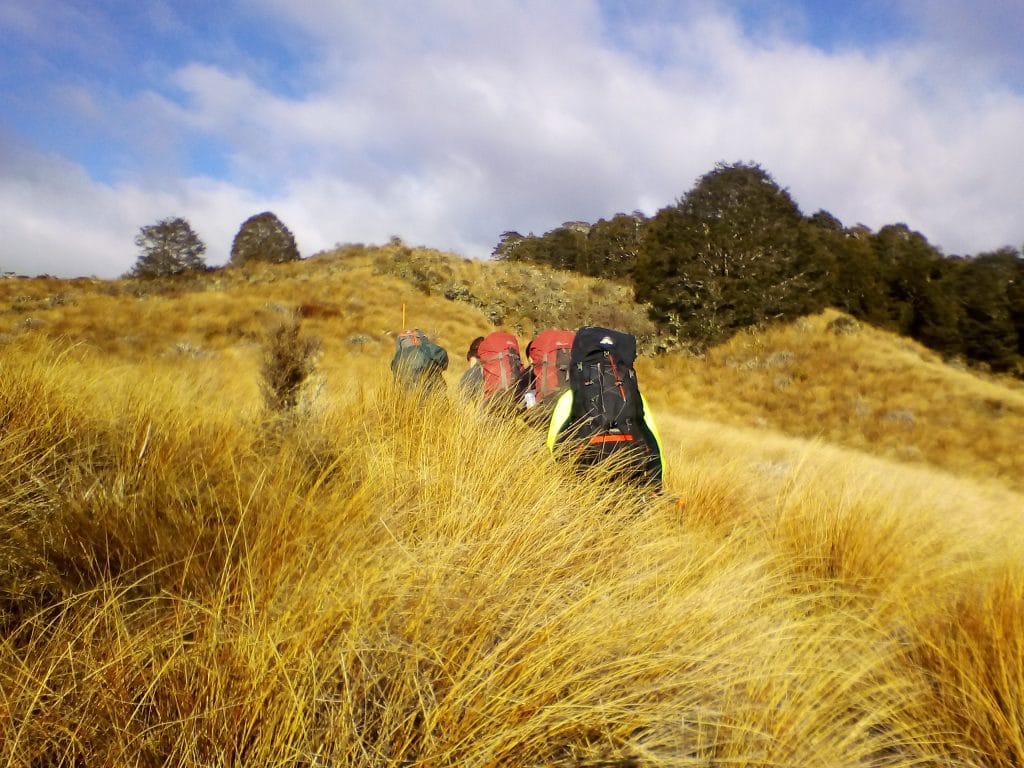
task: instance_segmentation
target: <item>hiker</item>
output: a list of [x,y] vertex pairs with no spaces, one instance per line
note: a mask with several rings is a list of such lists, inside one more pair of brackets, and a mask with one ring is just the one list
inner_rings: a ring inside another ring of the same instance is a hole
[[471,343],[467,351],[466,358],[469,366],[459,379],[459,391],[466,399],[475,400],[482,396],[484,379],[482,366],[479,357],[479,346],[484,340],[484,336],[478,336]]
[[448,354],[444,348],[430,340],[426,334],[419,329],[410,329],[400,332],[396,338],[395,354],[390,362],[395,381],[409,389],[422,388],[423,393],[443,393],[446,387],[442,372],[448,368]]
[[523,399],[528,385],[528,372],[523,366],[518,339],[512,334],[502,331],[494,331],[481,339],[477,349],[477,356],[480,362],[482,377],[482,394],[484,403],[489,407],[504,412],[511,412],[524,409]]
[[546,428],[552,410],[559,397],[568,387],[568,371],[571,348],[575,332],[563,329],[548,329],[540,332],[526,345],[525,353],[528,364],[526,391],[524,395],[525,412],[524,417],[527,422],[536,426]]
[[609,460],[616,462],[615,471],[625,480],[661,490],[664,468],[660,438],[648,405],[639,389],[633,365],[636,357],[636,341],[633,335],[605,328],[588,326],[578,329],[573,340],[569,357],[568,388],[558,399],[552,412],[547,439],[548,448],[554,454],[557,446],[564,446],[572,460],[582,469]]

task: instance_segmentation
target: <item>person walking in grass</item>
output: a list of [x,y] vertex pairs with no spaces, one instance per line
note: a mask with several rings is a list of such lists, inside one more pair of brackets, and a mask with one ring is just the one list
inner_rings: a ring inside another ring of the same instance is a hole
[[528,423],[545,428],[550,418],[552,409],[560,396],[567,390],[569,385],[568,378],[569,360],[575,331],[563,329],[547,329],[541,331],[527,344],[525,352],[528,364],[526,392],[524,396],[525,418]]
[[391,362],[391,368],[396,382],[409,390],[420,389],[423,394],[441,394],[447,388],[442,374],[448,368],[448,355],[445,349],[433,341],[420,329],[409,329],[399,333],[396,339],[395,352]]
[[467,353],[468,367],[460,380],[459,387],[464,396],[471,400],[478,399],[486,409],[494,413],[512,415],[525,410],[524,399],[529,381],[529,371],[523,367],[517,338],[509,332],[498,330],[474,339]]
[[470,343],[466,356],[468,366],[460,378],[458,386],[461,394],[468,400],[475,401],[481,397],[483,392],[484,378],[483,368],[479,356],[479,346],[484,341],[484,336],[479,336]]
[[639,388],[635,371],[636,341],[632,335],[605,328],[581,327],[573,339],[569,362],[569,388],[557,399],[549,422],[547,445],[552,454],[566,456],[582,470],[600,463],[607,464],[624,480],[661,491],[664,473],[663,455],[660,437],[650,409]]

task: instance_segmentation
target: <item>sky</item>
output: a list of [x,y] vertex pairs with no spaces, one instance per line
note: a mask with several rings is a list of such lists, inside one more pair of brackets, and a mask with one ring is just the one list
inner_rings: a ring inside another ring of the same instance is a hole
[[809,215],[824,208],[848,226],[904,223],[950,256],[1024,245],[1024,7],[1020,0],[558,0],[4,0],[0,5],[0,271],[29,275],[116,277],[130,270],[140,254],[134,240],[141,227],[169,217],[184,217],[207,245],[206,263],[224,265],[240,223],[258,212],[273,211],[293,233],[303,257],[345,243],[383,244],[392,239],[486,259],[504,231],[541,234],[569,221],[594,221],[638,210],[649,216],[676,202],[718,163],[758,163]]

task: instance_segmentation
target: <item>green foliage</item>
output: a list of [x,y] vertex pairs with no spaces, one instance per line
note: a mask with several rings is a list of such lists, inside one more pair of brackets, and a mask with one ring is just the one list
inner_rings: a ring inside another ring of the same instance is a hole
[[139,233],[134,240],[135,245],[142,250],[129,276],[139,278],[155,278],[171,276],[206,268],[202,257],[207,248],[186,220],[180,217],[162,219],[155,224],[141,227]]
[[233,241],[230,260],[232,264],[238,265],[251,261],[259,261],[277,263],[298,260],[300,257],[293,234],[274,213],[267,211],[252,216],[243,223]]
[[887,291],[887,326],[900,333],[908,334],[915,321],[914,314],[925,285],[941,268],[942,255],[919,233],[911,230],[903,223],[883,227],[872,239],[873,248],[878,259],[878,267]]
[[840,220],[824,209],[821,209],[808,218],[808,223],[818,229],[835,233],[842,233],[844,228]]
[[549,265],[557,269],[572,270],[587,274],[586,243],[586,232],[573,227],[563,225],[546,235]]
[[830,269],[827,252],[806,224],[790,196],[759,165],[721,165],[703,178],[676,206],[661,210],[647,227],[633,273],[638,300],[651,302],[657,318],[703,346],[720,342],[739,329],[768,320],[790,318],[822,308],[826,297],[821,287]]
[[636,257],[646,219],[640,212],[629,214],[618,213],[610,220],[602,219],[592,225],[582,222],[568,222],[540,236],[525,236],[513,231],[504,232],[492,253],[493,257],[500,260],[529,262],[577,272],[594,277],[617,278],[628,277]]
[[1002,250],[1013,257],[1013,266],[1010,279],[1006,287],[1006,293],[1009,304],[1010,315],[1018,336],[1018,354],[1024,359],[1024,254],[1008,248]]
[[946,257],[921,234],[902,224],[886,225],[876,234],[862,224],[847,228],[826,209],[804,218],[792,198],[759,165],[719,164],[678,201],[647,220],[642,213],[622,214],[590,224],[571,221],[540,236],[504,231],[492,255],[499,260],[542,264],[604,278],[631,280],[637,301],[649,305],[662,341],[699,349],[727,338],[738,330],[769,321],[790,319],[831,305],[866,322],[909,336],[948,357],[962,356],[997,369],[1024,371],[1024,262],[1012,247],[981,256],[967,268],[960,260]]
[[858,318],[878,326],[888,326],[888,287],[882,273],[880,260],[874,248],[872,234],[865,228],[860,227],[852,229],[828,230],[819,230],[819,236],[824,239],[835,263],[835,272],[829,284],[829,304]]
[[[502,261],[523,260],[523,261],[531,259],[523,258],[516,253],[518,247],[529,240],[517,231],[506,231],[501,234],[498,243],[493,250],[491,254],[494,259]],[[534,239],[531,234],[530,240]]]
[[621,213],[614,215],[611,220],[600,219],[589,231],[586,242],[587,254],[585,274],[599,277],[620,278],[629,276],[638,254],[646,219],[640,212],[629,215]]
[[1020,255],[1008,248],[992,253],[984,254],[962,261],[957,276],[957,293],[963,308],[959,329],[965,354],[970,358],[983,361],[999,372],[1013,370],[1021,353],[1021,323],[1024,310],[1020,302],[1021,294],[1019,283],[1024,272]]

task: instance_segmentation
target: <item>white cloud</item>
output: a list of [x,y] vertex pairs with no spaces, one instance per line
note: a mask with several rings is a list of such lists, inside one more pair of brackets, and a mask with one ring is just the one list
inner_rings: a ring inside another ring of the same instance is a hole
[[[260,198],[229,184],[198,178],[178,180],[160,190],[131,183],[103,184],[90,179],[81,167],[60,158],[38,154],[20,147],[15,154],[9,146],[0,152],[6,172],[0,177],[0,208],[3,217],[4,241],[0,248],[0,269],[27,275],[49,274],[62,277],[81,275],[112,277],[128,272],[139,255],[133,241],[140,227],[170,216],[184,216],[207,246],[205,260],[212,265],[225,263],[230,253],[231,242],[241,223],[255,212],[286,207],[286,201]],[[297,234],[300,249],[306,245]]]
[[[902,220],[950,253],[975,252],[1024,241],[1017,196],[1024,185],[1024,162],[1016,151],[1024,124],[1024,97],[989,77],[985,68],[946,66],[943,46],[924,42],[857,51],[848,45],[830,54],[786,37],[781,30],[751,40],[731,15],[704,10],[669,25],[664,9],[654,17],[621,17],[608,29],[593,2],[416,3],[342,4],[313,0],[265,1],[262,6],[310,35],[307,87],[302,94],[282,94],[253,74],[197,60],[178,69],[171,80],[114,103],[107,92],[74,92],[81,113],[105,112],[111,137],[140,159],[103,184],[90,180],[78,164],[30,152],[0,171],[0,218],[10,241],[0,252],[0,262],[30,258],[102,274],[123,273],[134,260],[133,236],[141,225],[169,215],[185,215],[209,246],[208,262],[223,263],[238,225],[253,213],[272,209],[293,230],[303,254],[348,241],[380,242],[395,234],[409,241],[485,257],[505,229],[539,233],[570,219],[591,220],[638,208],[648,213],[671,203],[718,161],[757,161],[789,190],[807,214],[824,207],[848,224],[861,222],[875,228]],[[223,149],[227,177],[203,178],[194,159],[208,140]]]
[[[503,4],[453,17],[446,5],[427,21],[398,18],[386,5],[375,18],[365,7],[320,28],[325,40],[341,49],[358,32],[365,50],[385,50],[382,56],[352,60],[346,48],[337,58],[359,76],[342,80],[332,95],[358,109],[363,127],[377,127],[361,144],[373,152],[395,155],[397,167],[417,167],[424,186],[453,162],[474,167],[489,210],[506,212],[504,227],[543,230],[571,218],[591,219],[651,203],[668,204],[718,160],[759,160],[810,211],[826,207],[846,221],[874,226],[904,220],[953,253],[1024,240],[1024,233],[1004,202],[1024,180],[1010,133],[1023,127],[1021,99],[1008,90],[986,99],[968,70],[953,78],[930,45],[830,54],[774,36],[755,41],[745,38],[730,15],[695,16],[683,25],[636,30],[634,42],[646,35],[656,53],[641,59],[604,44],[592,5],[561,6],[561,19]],[[451,217],[470,211],[461,227],[501,218],[460,203],[438,214]],[[317,4],[306,3],[305,12],[319,19]],[[442,30],[429,22],[447,17]]]
[[0,209],[3,221],[4,241],[0,249],[0,268],[27,275],[50,274],[61,276],[92,274],[111,276],[131,265],[124,257],[131,247],[131,240],[119,242],[116,233],[123,227],[134,203],[125,195],[92,182],[80,167],[63,159],[34,153],[22,148],[16,153],[7,148],[0,152],[5,170],[0,178]]
[[934,66],[947,70],[948,76],[955,77],[963,74],[965,69],[976,78],[1000,78],[1014,87],[1018,93],[1024,92],[1024,47],[1020,44],[1024,30],[1024,4],[1013,0],[978,0],[968,3],[957,0],[898,0],[905,12],[917,25],[922,42],[935,52]]

